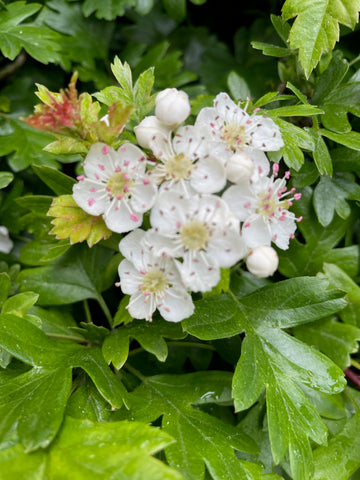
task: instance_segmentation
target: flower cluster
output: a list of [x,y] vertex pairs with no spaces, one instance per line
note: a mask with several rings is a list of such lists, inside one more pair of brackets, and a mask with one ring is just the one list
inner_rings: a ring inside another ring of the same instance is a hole
[[[277,270],[278,256],[271,243],[282,249],[287,249],[296,229],[296,222],[300,220],[289,209],[293,201],[300,199],[300,194],[285,186],[291,173],[286,172],[284,178],[278,178],[279,167],[276,163],[271,167],[265,152],[280,150],[283,146],[280,130],[272,120],[256,111],[250,114],[232,101],[226,93],[217,94],[213,107],[202,108],[193,125],[184,123],[191,113],[190,104],[186,93],[173,89],[166,89],[156,96],[155,115],[146,117],[134,129],[138,145],[123,143],[117,151],[103,143],[94,143],[83,164],[84,174],[79,176],[73,190],[73,197],[77,204],[91,215],[102,215],[107,227],[114,232],[126,234],[120,242],[119,248],[124,258],[119,267],[120,286],[124,294],[131,295],[127,309],[133,318],[151,320],[156,308],[166,321],[177,322],[190,316],[194,309],[191,292],[207,292],[219,283],[222,268],[230,268],[244,258],[249,271],[259,277],[268,277]],[[148,212],[150,225],[142,229],[144,212]]]

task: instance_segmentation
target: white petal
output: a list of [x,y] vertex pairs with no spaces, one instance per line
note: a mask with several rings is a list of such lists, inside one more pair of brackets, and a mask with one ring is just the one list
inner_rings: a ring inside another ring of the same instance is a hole
[[103,217],[106,224],[108,228],[112,231],[117,233],[121,233],[128,232],[137,228],[141,226],[143,217],[142,213],[137,212],[133,210],[126,199],[119,201],[113,199],[110,206],[104,214]]
[[260,175],[265,176],[269,174],[270,172],[270,163],[266,155],[263,151],[252,148],[251,149],[250,147],[245,149],[244,153],[253,160],[255,166],[256,172]]
[[257,115],[254,115],[250,118],[255,121],[257,126],[253,131],[252,140],[251,145],[255,148],[260,149],[266,151],[276,151],[283,147],[284,143],[282,139],[280,129],[274,122],[271,118],[266,117]]
[[170,132],[168,136],[164,136],[161,132],[157,134],[155,134],[149,142],[149,146],[155,157],[165,163],[167,159],[168,159],[174,156],[174,152],[171,143]]
[[118,268],[118,272],[120,277],[120,283],[121,289],[123,293],[131,295],[137,292],[141,283],[139,280],[139,272],[135,268],[131,262],[125,259],[120,262],[120,264]]
[[4,226],[0,226],[0,252],[6,253],[10,253],[13,247],[13,241],[9,238],[9,234],[8,229]]
[[270,228],[269,223],[265,221],[261,215],[255,215],[245,221],[242,230],[242,237],[246,245],[250,248],[252,248],[263,245],[270,245],[272,236]]
[[114,149],[105,144],[106,143],[97,142],[90,147],[89,152],[83,163],[85,176],[91,179],[95,180],[99,180],[106,183],[114,171],[116,167],[116,157],[117,155]]
[[216,232],[211,238],[207,251],[207,255],[220,267],[227,268],[234,265],[245,256],[248,250],[239,232],[231,229],[228,229],[220,232]]
[[105,212],[108,207],[110,203],[110,200],[104,186],[100,183],[86,178],[73,186],[73,197],[78,206],[79,206],[86,212],[92,215],[97,216]]
[[166,290],[165,297],[162,304],[158,305],[158,309],[163,318],[168,321],[173,322],[178,322],[189,317],[193,314],[194,310],[194,305],[192,301],[191,295],[188,294],[185,289],[179,286],[173,286]]
[[243,182],[240,184],[231,186],[226,190],[222,196],[222,199],[226,202],[230,209],[239,220],[243,221],[256,211],[256,204],[257,198],[254,194],[248,182]]
[[156,200],[157,196],[157,187],[153,183],[145,184],[140,184],[134,185],[131,189],[131,196],[130,203],[134,211],[143,213],[149,210],[154,204]]
[[206,252],[201,255],[196,255],[195,261],[189,254],[184,254],[184,263],[176,262],[186,288],[194,292],[202,291],[203,292],[211,290],[220,280],[220,268],[208,262],[206,256]]
[[176,236],[171,236],[163,235],[157,232],[153,228],[147,231],[143,241],[145,246],[153,252],[156,256],[168,255],[172,257],[178,257],[182,255],[183,251],[183,247],[179,246],[176,240]]
[[223,189],[226,183],[225,169],[222,163],[216,158],[212,156],[208,156],[207,158],[202,158],[197,162],[192,174],[191,175],[191,184],[196,191],[203,193],[214,193]]
[[143,254],[143,247],[142,243],[146,232],[141,229],[136,229],[127,235],[123,237],[119,244],[119,249],[122,255],[128,260],[133,263],[138,271],[144,269]]
[[130,297],[130,300],[127,308],[129,313],[133,318],[138,319],[145,319],[150,320],[156,308],[155,302],[151,300],[150,296],[146,297],[141,290]]
[[[116,153],[116,166],[125,166],[129,170],[136,170],[139,174],[143,174],[145,172],[146,162],[146,156],[142,150],[134,144],[130,143],[123,143],[119,148]],[[130,175],[133,176],[133,174]]]
[[290,236],[294,234],[297,228],[296,222],[294,216],[289,212],[284,221],[278,221],[271,224],[271,229],[273,237],[272,238],[273,242],[281,249],[285,250],[288,249]]

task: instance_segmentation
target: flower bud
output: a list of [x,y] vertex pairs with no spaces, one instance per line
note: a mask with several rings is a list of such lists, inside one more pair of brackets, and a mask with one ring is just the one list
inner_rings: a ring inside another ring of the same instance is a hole
[[151,139],[156,135],[162,135],[167,138],[170,132],[170,128],[162,123],[156,116],[147,116],[134,128],[134,132],[138,143],[141,147],[149,149]]
[[191,108],[188,96],[184,91],[180,91],[175,88],[168,88],[158,93],[156,98],[155,113],[156,117],[162,122],[167,125],[172,126],[183,123],[191,112]]
[[246,154],[238,153],[231,156],[226,164],[226,175],[229,181],[233,183],[238,183],[242,181],[246,181],[250,179],[253,174],[255,169],[254,162]]
[[7,253],[8,253],[12,250],[13,246],[13,242],[12,241],[9,237],[9,233],[7,228],[3,226],[0,226],[0,252]]
[[246,264],[248,271],[258,278],[265,278],[273,275],[276,270],[278,266],[279,261],[277,253],[271,246],[263,245],[251,250],[247,257]]

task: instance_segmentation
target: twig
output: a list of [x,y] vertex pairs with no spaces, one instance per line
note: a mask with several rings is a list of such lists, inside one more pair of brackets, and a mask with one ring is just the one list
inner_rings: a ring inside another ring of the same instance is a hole
[[2,69],[0,71],[0,80],[15,73],[25,62],[27,58],[26,52],[22,51],[21,51],[19,55],[16,57],[14,61]]
[[351,369],[347,368],[344,372],[347,379],[349,379],[356,387],[356,388],[360,390],[360,375],[355,373]]

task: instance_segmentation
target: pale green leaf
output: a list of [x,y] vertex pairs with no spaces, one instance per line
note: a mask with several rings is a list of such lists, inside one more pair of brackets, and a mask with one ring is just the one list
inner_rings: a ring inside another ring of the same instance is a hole
[[360,8],[360,4],[359,0],[318,0],[315,2],[311,0],[286,0],[282,10],[282,16],[284,20],[288,20],[294,17],[297,17],[291,29],[289,37],[290,45],[292,49],[299,49],[299,58],[307,78],[318,63],[323,52],[331,52],[339,38],[339,23],[346,25],[350,28],[354,28],[358,20],[358,11]]

